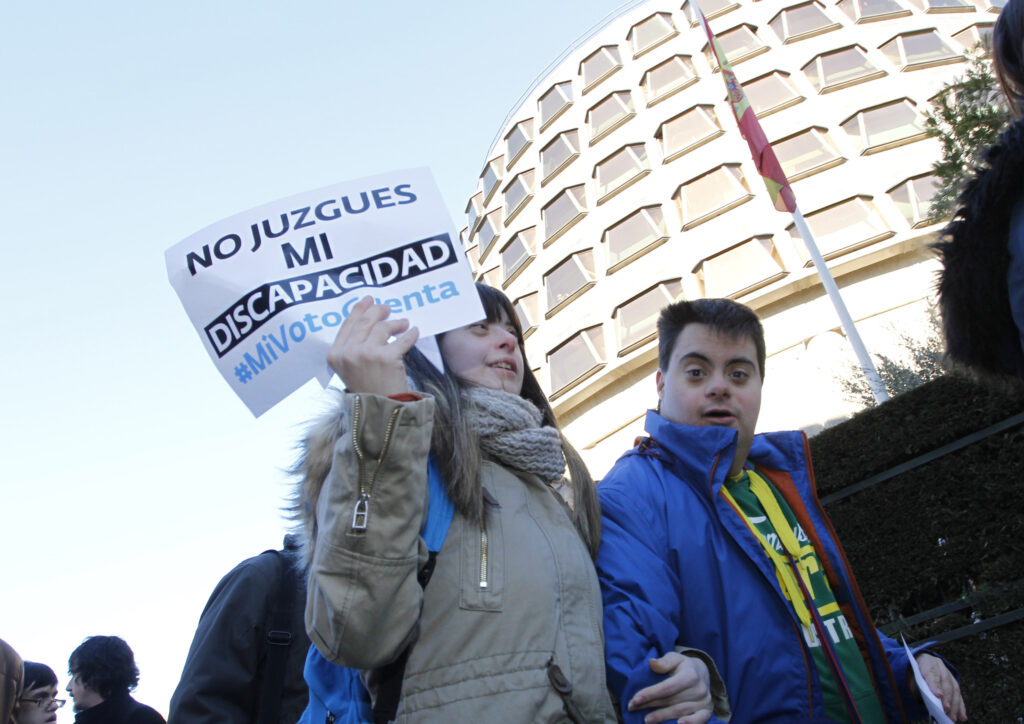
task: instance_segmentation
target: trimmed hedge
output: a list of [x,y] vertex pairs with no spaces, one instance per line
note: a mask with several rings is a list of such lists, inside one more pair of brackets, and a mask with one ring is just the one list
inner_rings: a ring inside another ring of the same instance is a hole
[[[876,624],[900,632],[912,643],[1024,606],[1024,433],[1023,423],[826,506],[852,565]],[[820,433],[810,440],[819,494],[821,498],[1024,411],[1024,383],[980,381],[950,373]],[[1024,688],[1019,684],[1024,668],[1024,621],[1018,621],[947,643],[938,649],[959,668],[971,722],[1016,722],[1024,712]],[[965,600],[971,604],[961,610],[910,626],[902,620],[945,604]]]

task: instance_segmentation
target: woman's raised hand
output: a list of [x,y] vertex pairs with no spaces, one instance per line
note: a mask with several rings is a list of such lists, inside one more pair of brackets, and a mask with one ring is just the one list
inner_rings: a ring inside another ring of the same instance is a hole
[[[343,323],[327,356],[328,365],[340,377],[348,391],[371,393],[386,396],[410,391],[402,358],[418,340],[419,330],[410,326],[408,319],[389,319],[390,310],[388,306],[374,303],[372,297],[366,296],[356,303]],[[396,337],[389,343],[390,337]]]

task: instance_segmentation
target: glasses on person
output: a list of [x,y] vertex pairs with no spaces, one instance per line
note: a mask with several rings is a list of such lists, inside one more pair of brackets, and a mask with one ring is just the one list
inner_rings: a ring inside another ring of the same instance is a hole
[[52,705],[59,709],[65,705],[67,700],[49,696],[44,696],[37,698],[20,698],[21,701],[35,704],[41,708],[48,708]]

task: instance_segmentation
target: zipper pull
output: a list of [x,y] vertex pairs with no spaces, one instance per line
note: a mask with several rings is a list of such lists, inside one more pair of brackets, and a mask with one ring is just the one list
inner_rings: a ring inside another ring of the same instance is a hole
[[352,526],[352,531],[365,531],[367,527],[369,498],[368,494],[362,493],[356,503],[353,515]]

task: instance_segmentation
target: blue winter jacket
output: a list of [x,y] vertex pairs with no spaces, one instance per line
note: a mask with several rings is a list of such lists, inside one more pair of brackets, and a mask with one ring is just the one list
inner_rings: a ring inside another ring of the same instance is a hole
[[[819,677],[792,606],[784,596],[772,564],[737,512],[720,492],[735,452],[736,430],[720,427],[690,427],[671,423],[649,410],[645,427],[651,438],[622,456],[598,487],[602,511],[602,541],[597,563],[603,598],[608,685],[620,702],[625,722],[643,722],[643,712],[626,712],[626,704],[637,691],[662,679],[651,672],[647,661],[683,645],[703,650],[714,660],[725,681],[736,724],[825,722]],[[908,660],[902,645],[876,631],[837,537],[818,500],[806,437],[797,431],[756,435],[748,458],[784,496],[818,551],[835,596],[861,645],[888,721],[901,722],[924,715],[923,705],[907,689]]]

